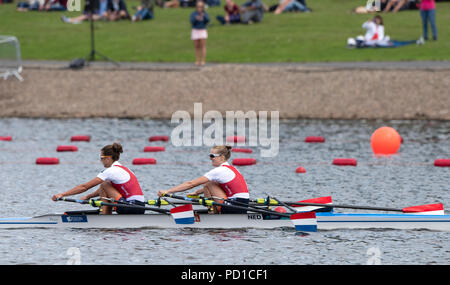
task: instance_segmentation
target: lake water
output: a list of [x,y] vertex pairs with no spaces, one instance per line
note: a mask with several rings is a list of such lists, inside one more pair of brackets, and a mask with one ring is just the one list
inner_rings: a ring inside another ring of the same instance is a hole
[[[280,137],[279,154],[274,157],[261,157],[257,146],[252,154],[233,153],[232,157],[255,157],[258,161],[256,165],[239,167],[247,181],[252,197],[264,197],[269,194],[283,200],[298,200],[331,195],[335,203],[403,208],[414,205],[442,202],[445,208],[450,207],[450,168],[433,167],[433,160],[440,158],[450,158],[450,122],[438,121],[295,120],[281,120],[280,125]],[[0,233],[0,264],[65,264],[71,261],[76,251],[81,264],[237,264],[261,265],[282,264],[365,264],[376,258],[380,264],[450,264],[449,232],[383,230],[345,230],[323,231],[307,235],[297,235],[292,230],[221,230],[141,229],[137,230],[3,229]],[[125,148],[120,161],[135,172],[148,199],[156,198],[156,192],[200,176],[211,168],[208,156],[209,147],[174,147],[171,143],[149,142],[148,137],[154,135],[170,135],[175,125],[163,120],[73,119],[68,120],[0,118],[0,136],[13,135],[13,142],[0,141],[0,164],[1,198],[0,217],[22,217],[90,208],[82,205],[50,201],[51,196],[94,178],[103,169],[99,159],[99,150],[105,145],[119,140]],[[394,127],[405,140],[398,154],[391,157],[378,158],[373,155],[370,144],[372,131],[384,125]],[[340,167],[332,165],[333,158],[354,158],[358,160],[358,167]],[[60,165],[44,166],[35,164],[36,157],[59,157]],[[130,163],[135,157],[155,157],[157,165],[138,166]],[[71,153],[56,153],[56,145],[78,145],[79,151]],[[150,145],[164,145],[167,151],[156,153],[144,153],[143,148]],[[324,136],[327,142],[316,144],[304,143],[305,136]],[[71,143],[70,136],[80,134],[91,135],[92,141]],[[214,251],[220,253],[219,259],[192,249],[201,247],[202,252]],[[297,166],[304,166],[307,172],[303,174],[294,173]]]

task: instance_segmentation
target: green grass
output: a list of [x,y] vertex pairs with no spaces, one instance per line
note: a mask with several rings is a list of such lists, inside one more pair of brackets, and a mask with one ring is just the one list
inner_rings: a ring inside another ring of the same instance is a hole
[[[243,25],[221,26],[214,17],[223,13],[223,7],[216,7],[208,9],[213,25],[208,29],[209,37],[207,43],[208,53],[207,58],[208,62],[234,63],[271,62],[316,62],[339,61],[396,61],[419,60],[450,60],[450,38],[450,2],[437,3],[438,42],[429,41],[423,46],[414,45],[391,49],[371,49],[351,50],[346,48],[346,38],[363,34],[362,23],[374,15],[357,15],[350,12],[352,8],[362,5],[362,0],[308,0],[308,5],[313,9],[313,13],[293,13],[278,15],[266,13],[262,23],[247,26]],[[136,23],[130,21],[110,22],[95,22],[96,49],[117,61],[181,62],[192,62],[195,56],[190,34],[189,15],[193,10],[189,8],[163,9],[155,7],[155,20]],[[70,17],[77,16],[81,12],[15,12],[15,4],[0,5],[0,35],[15,35],[20,41],[23,59],[56,60],[70,60],[74,58],[86,56],[90,50],[89,23],[74,25],[64,23],[59,19],[63,14]],[[401,40],[418,39],[421,35],[421,22],[419,11],[405,11],[394,14],[383,14],[386,32],[392,39]],[[127,0],[129,12],[134,13],[132,7],[138,5],[138,0]],[[264,0],[265,5],[273,5],[277,0]]]

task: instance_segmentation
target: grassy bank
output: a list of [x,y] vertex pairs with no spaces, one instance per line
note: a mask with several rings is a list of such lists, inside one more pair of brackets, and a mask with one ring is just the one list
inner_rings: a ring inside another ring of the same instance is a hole
[[[361,26],[363,22],[374,15],[358,15],[350,13],[353,7],[364,5],[365,1],[355,0],[311,0],[306,3],[313,9],[313,13],[292,13],[279,15],[265,14],[263,23],[250,25],[221,26],[214,17],[223,14],[223,7],[208,8],[212,23],[209,32],[207,61],[212,62],[306,62],[335,61],[390,61],[413,60],[450,60],[450,39],[450,2],[437,3],[437,20],[439,40],[435,42],[431,41],[422,46],[415,45],[391,49],[374,49],[350,50],[346,48],[346,39],[363,33]],[[118,61],[185,62],[191,62],[194,58],[193,46],[190,37],[189,14],[194,10],[190,8],[162,9],[156,6],[154,20],[138,23],[129,21],[111,22],[95,22],[96,47],[98,51]],[[22,57],[26,59],[70,60],[74,58],[86,56],[90,50],[89,23],[75,25],[63,23],[60,19],[61,15],[76,16],[81,12],[15,12],[15,4],[0,5],[0,35],[15,35],[20,40]],[[394,14],[383,14],[386,32],[392,39],[401,40],[418,39],[421,35],[421,23],[419,11],[405,11]],[[133,6],[137,6],[139,2],[135,0],[127,0],[129,12],[134,13]],[[274,0],[263,0],[266,5],[276,4]]]

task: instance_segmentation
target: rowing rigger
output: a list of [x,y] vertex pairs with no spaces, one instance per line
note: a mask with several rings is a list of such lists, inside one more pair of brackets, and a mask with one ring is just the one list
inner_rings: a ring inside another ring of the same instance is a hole
[[[396,229],[405,230],[424,229],[438,231],[450,231],[450,215],[443,214],[442,204],[435,204],[419,206],[407,213],[384,214],[372,213],[367,214],[355,213],[315,212],[295,213],[278,213],[268,209],[248,208],[248,214],[226,214],[214,215],[208,214],[203,211],[193,210],[192,205],[197,201],[186,199],[182,198],[186,201],[191,200],[192,204],[188,204],[173,208],[171,210],[154,207],[148,207],[148,213],[140,215],[99,215],[98,211],[87,210],[83,211],[70,211],[63,214],[51,214],[34,217],[14,218],[6,218],[0,219],[0,228],[111,228],[117,229],[122,228],[188,228],[211,229],[240,229],[245,228],[268,229],[293,228],[303,231],[347,229]],[[320,205],[302,205],[304,211],[307,207],[314,207],[319,208],[319,206],[332,208],[333,204],[322,203],[310,203]],[[98,207],[103,205],[98,201],[77,200],[81,204],[88,204]],[[112,203],[107,203],[116,206],[121,207],[131,206]]]

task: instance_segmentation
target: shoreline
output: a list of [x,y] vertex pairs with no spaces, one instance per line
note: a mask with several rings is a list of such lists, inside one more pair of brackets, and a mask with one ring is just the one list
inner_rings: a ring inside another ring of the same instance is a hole
[[94,62],[88,67],[78,70],[67,69],[69,62],[55,61],[23,61],[23,83],[12,77],[0,81],[0,117],[37,118],[85,118],[170,119],[175,111],[184,110],[193,115],[194,103],[203,103],[203,114],[208,111],[215,110],[223,114],[227,111],[268,111],[279,111],[280,119],[415,119],[450,120],[450,61],[385,62],[285,63],[235,64],[208,64],[200,69],[189,63],[121,63],[119,68],[108,62]]

